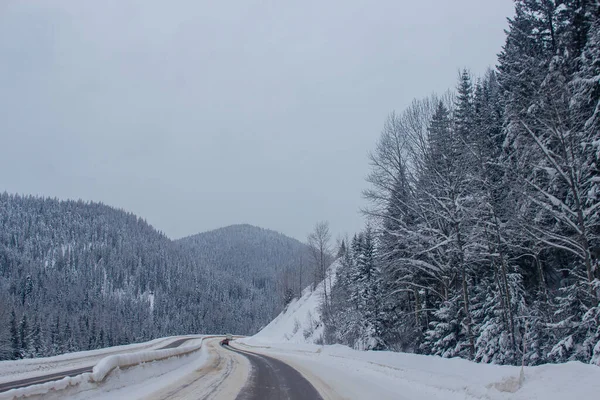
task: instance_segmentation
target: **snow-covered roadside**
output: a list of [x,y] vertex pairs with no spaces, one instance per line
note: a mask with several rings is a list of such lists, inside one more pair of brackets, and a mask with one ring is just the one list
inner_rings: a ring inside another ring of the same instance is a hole
[[485,399],[494,400],[533,399],[556,400],[569,398],[578,399],[596,399],[600,390],[600,368],[577,362],[555,365],[547,365],[524,368],[524,380],[519,383],[520,367],[480,364],[461,359],[445,359],[440,357],[391,352],[357,351],[341,345],[323,346],[309,344],[269,343],[264,339],[248,338],[236,340],[238,347],[281,359],[297,369],[329,398],[363,399],[367,398],[388,399]]
[[[67,396],[71,397],[97,388],[102,384],[102,390],[119,387],[119,379],[111,379],[105,388],[103,383],[110,372],[117,377],[124,373],[133,374],[135,379],[125,379],[126,384],[130,384],[138,379],[149,379],[155,376],[160,376],[191,359],[190,355],[201,349],[203,339],[202,335],[195,338],[189,341],[187,345],[175,348],[155,350],[140,351],[122,354],[110,355],[102,359],[94,368],[92,373],[86,373],[71,377],[66,377],[60,380],[11,390],[0,394],[0,399],[10,399],[23,397],[42,396],[46,398],[63,398]],[[129,367],[125,372],[120,369]]]
[[152,341],[112,347],[94,350],[69,353],[51,357],[28,359],[12,361],[0,361],[0,383],[8,382],[52,373],[80,368],[93,365],[104,357],[114,354],[141,351],[155,349],[164,346],[179,337],[167,337],[153,340]]
[[[124,369],[116,368],[105,381],[99,383],[90,379],[94,374],[83,374],[73,378],[66,378],[54,385],[58,390],[51,388],[42,392],[37,392],[45,399],[61,399],[67,397],[71,399],[108,399],[123,398],[132,399],[145,397],[182,375],[201,367],[207,361],[207,351],[200,347],[200,351],[191,353],[180,357],[172,357],[164,360],[148,362]],[[189,345],[178,349],[191,348],[197,348],[201,345],[202,339],[190,341]],[[161,353],[166,350],[157,350]],[[4,399],[1,393],[0,399]],[[36,399],[36,395],[30,398]]]
[[[72,379],[66,379],[57,386],[62,390],[47,390],[39,396],[34,395],[26,399],[60,399],[67,398],[77,400],[142,399],[147,400],[157,400],[167,398],[209,398],[217,400],[235,399],[250,374],[250,364],[246,357],[222,348],[220,344],[221,337],[205,337],[201,340],[190,340],[188,348],[201,346],[198,350],[182,356],[144,363],[123,369],[115,368],[102,383],[91,381],[92,374],[84,374]],[[166,349],[148,353],[161,354]],[[130,360],[123,360],[124,363],[134,361],[132,355]],[[167,349],[172,352],[178,349]],[[0,399],[6,398],[0,394]]]
[[[486,399],[490,400],[519,399],[591,399],[600,398],[600,368],[577,362],[555,365],[545,365],[524,368],[524,380],[520,380],[521,367],[480,364],[461,359],[445,359],[440,357],[390,352],[358,351],[341,345],[321,346],[315,344],[321,337],[323,330],[318,307],[322,299],[324,289],[323,282],[313,291],[305,290],[301,298],[293,300],[283,312],[253,337],[235,340],[235,346],[281,359],[297,369],[322,392],[326,398],[367,399]],[[336,262],[329,269],[332,282],[335,278]]]
[[[147,398],[170,383],[202,367],[207,361],[209,357],[209,351],[205,348],[201,348],[200,351],[181,357],[175,357],[160,361],[145,363],[123,370],[117,368],[102,385],[92,385],[85,390],[78,390],[77,394],[69,395],[69,398],[76,400],[85,400],[136,399]],[[60,399],[65,397],[57,396],[55,398]]]

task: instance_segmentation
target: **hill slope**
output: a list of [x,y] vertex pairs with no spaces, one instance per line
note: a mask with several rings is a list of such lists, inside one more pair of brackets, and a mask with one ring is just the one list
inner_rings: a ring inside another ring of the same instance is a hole
[[321,318],[320,305],[323,299],[325,284],[327,284],[328,292],[335,281],[335,276],[339,261],[336,261],[328,268],[326,280],[319,283],[313,291],[310,286],[303,290],[301,297],[293,299],[280,314],[258,333],[248,340],[252,343],[295,343],[322,344],[324,327]]
[[283,271],[293,269],[297,264],[287,258],[307,250],[300,242],[273,232],[252,227],[228,228],[173,242],[137,216],[102,204],[11,195],[0,193],[0,359],[53,355],[68,351],[86,350],[177,334],[204,332],[231,332],[243,334],[252,334],[273,318],[283,307],[282,284]]
[[206,266],[213,276],[212,280],[221,282],[221,290],[229,294],[229,302],[220,302],[214,305],[214,312],[226,319],[233,319],[244,324],[245,331],[255,332],[274,317],[282,309],[287,290],[299,294],[301,285],[308,283],[309,269],[306,265],[310,256],[307,246],[300,242],[277,232],[249,225],[234,225],[177,240],[177,244],[199,265]]

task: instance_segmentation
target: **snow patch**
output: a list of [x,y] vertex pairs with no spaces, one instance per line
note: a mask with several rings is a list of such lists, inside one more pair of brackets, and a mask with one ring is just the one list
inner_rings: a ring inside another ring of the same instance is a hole
[[501,381],[497,382],[487,385],[488,388],[492,387],[501,392],[505,392],[514,393],[522,387],[525,378],[524,373],[523,367],[520,372],[518,377],[511,376],[505,378]]

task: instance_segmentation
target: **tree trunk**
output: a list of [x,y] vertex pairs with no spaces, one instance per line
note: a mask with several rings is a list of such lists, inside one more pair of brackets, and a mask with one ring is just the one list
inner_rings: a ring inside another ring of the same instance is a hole
[[420,325],[420,307],[421,309],[420,301],[420,297],[418,291],[418,289],[413,289],[414,294],[415,298],[415,322],[417,327],[421,326]]
[[467,334],[469,342],[469,347],[470,359],[473,360],[475,352],[475,346],[474,339],[472,331],[472,321],[470,313],[469,304],[469,299],[466,268],[465,261],[464,252],[460,230],[458,224],[455,224],[455,228],[457,235],[457,242],[459,253],[461,269],[462,290],[463,296],[464,309],[465,317],[465,322],[467,330]]

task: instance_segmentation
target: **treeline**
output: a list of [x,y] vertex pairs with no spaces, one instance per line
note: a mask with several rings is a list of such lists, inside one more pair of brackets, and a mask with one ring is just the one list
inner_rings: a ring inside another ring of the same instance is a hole
[[600,6],[598,1],[572,0],[517,0],[497,69],[476,80],[467,70],[460,72],[456,92],[415,101],[402,113],[390,115],[371,158],[370,188],[364,193],[372,203],[367,212],[371,226],[341,248],[342,265],[329,302],[323,302],[327,340],[362,348],[403,350],[446,357],[461,357],[482,362],[531,365],[572,360],[600,364],[600,270],[597,265],[600,252]]
[[172,241],[135,215],[97,203],[26,197],[0,193],[0,360],[54,355],[72,351],[87,350],[147,340],[170,335],[193,333],[226,333],[253,334],[270,321],[283,307],[286,293],[281,281],[285,271],[295,269],[310,256],[308,248],[299,242],[277,233],[249,226],[231,227],[202,234],[186,240]]

